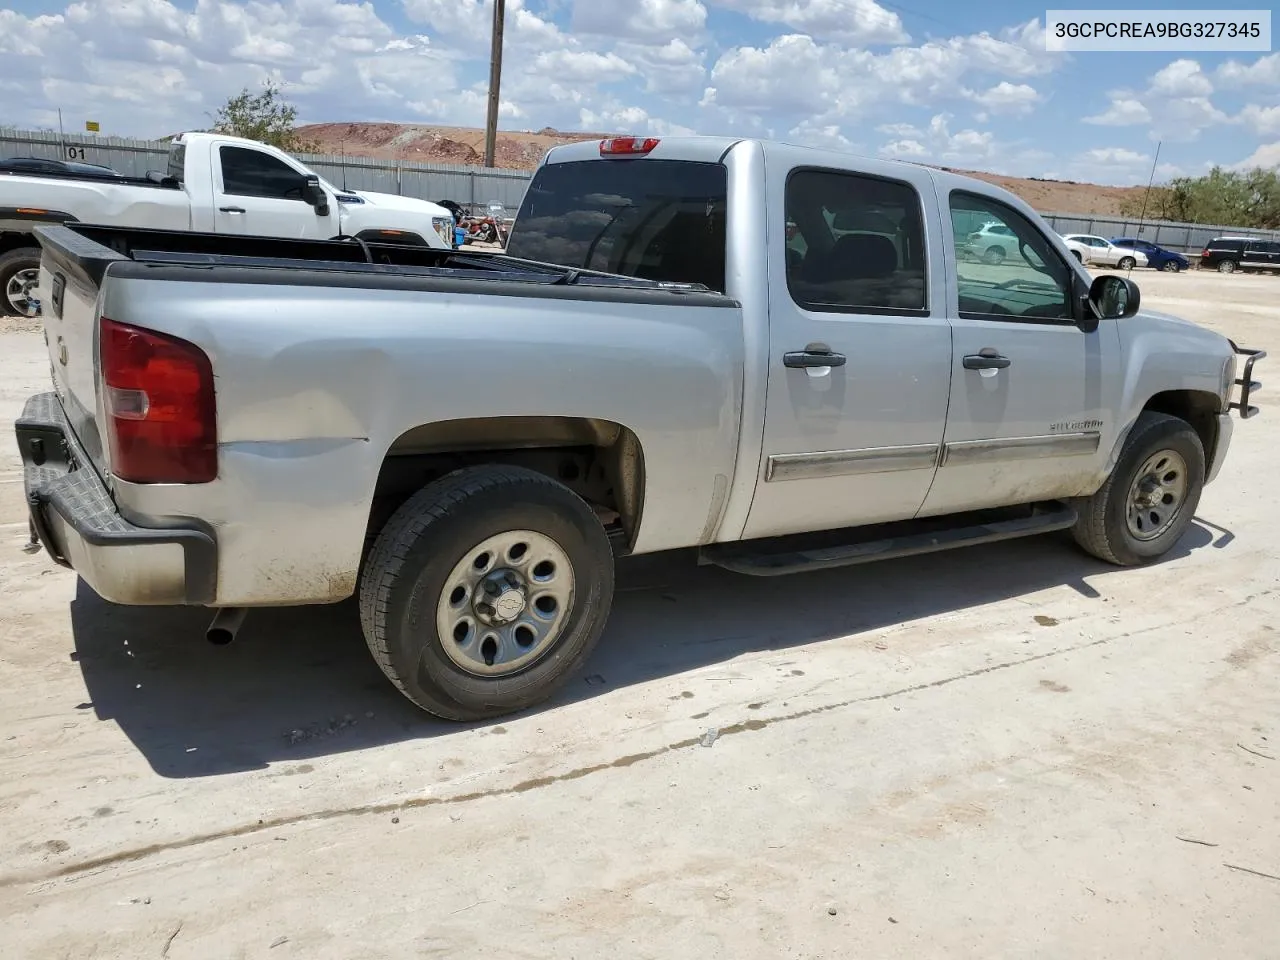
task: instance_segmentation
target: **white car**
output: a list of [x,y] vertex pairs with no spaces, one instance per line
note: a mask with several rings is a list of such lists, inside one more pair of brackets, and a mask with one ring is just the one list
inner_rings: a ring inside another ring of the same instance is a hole
[[1067,247],[1082,263],[1116,267],[1123,270],[1148,266],[1148,258],[1143,252],[1134,249],[1118,247],[1102,237],[1078,234],[1063,235]]

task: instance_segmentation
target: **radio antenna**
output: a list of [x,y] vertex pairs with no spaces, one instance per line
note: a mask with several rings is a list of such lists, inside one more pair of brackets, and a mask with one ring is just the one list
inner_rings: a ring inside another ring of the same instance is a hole
[[[1157,144],[1148,185],[1145,192],[1143,203],[1140,214],[1138,233],[1140,237],[1145,227],[1145,218],[1157,168],[1162,142],[1161,140]],[[1129,274],[1131,275],[1133,267],[1130,267]]]

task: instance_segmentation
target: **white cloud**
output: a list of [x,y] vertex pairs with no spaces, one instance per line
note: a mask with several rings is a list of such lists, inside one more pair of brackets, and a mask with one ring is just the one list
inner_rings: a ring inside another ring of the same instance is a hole
[[1150,156],[1125,148],[1112,147],[1108,148],[1097,148],[1086,151],[1079,155],[1079,159],[1092,164],[1127,166],[1150,162]]
[[1209,97],[1215,88],[1197,61],[1183,58],[1170,63],[1150,77],[1144,91],[1115,90],[1108,93],[1109,105],[1105,112],[1084,118],[1084,122],[1098,125],[1124,127],[1147,126],[1150,139],[1174,142],[1188,142],[1197,140],[1205,129],[1230,122],[1231,118],[1213,104]]
[[1248,126],[1261,136],[1280,136],[1280,106],[1264,107],[1254,104],[1249,104],[1244,107],[1238,116],[1239,120]]
[[624,42],[617,45],[614,51],[636,66],[645,80],[647,92],[653,93],[691,95],[701,90],[706,77],[703,52],[690,46],[683,39],[673,38],[664,45],[649,45]]
[[[835,44],[822,44],[806,34],[790,34],[775,38],[765,47],[738,46],[723,53],[713,67],[702,104],[722,109],[734,121],[744,122],[757,113],[787,118],[792,125],[796,114],[807,115],[818,127],[854,120],[901,105],[937,108],[942,102],[975,96],[962,82],[970,76],[990,76],[1020,79],[1052,71],[1062,60],[1043,51],[1043,29],[1034,21],[993,36],[987,33],[927,42],[918,46],[898,46],[882,54]],[[995,101],[1025,98],[1024,84],[1011,84],[986,91]]]
[[1270,168],[1280,168],[1280,141],[1259,145],[1255,151],[1248,157],[1236,164],[1232,165],[1232,169],[1241,170],[1250,170],[1257,167]]
[[1150,124],[1152,118],[1149,110],[1140,100],[1122,95],[1112,95],[1112,100],[1107,110],[1101,114],[1084,118],[1083,122],[1097,125],[1126,127]]
[[705,24],[707,12],[700,0],[575,0],[571,22],[573,30],[623,39],[663,42],[678,36],[690,37],[700,34]]
[[1180,59],[1172,62],[1152,76],[1149,86],[1149,93],[1156,95],[1178,97],[1206,97],[1213,92],[1213,84],[1203,72],[1199,62],[1191,59]]
[[1230,60],[1222,64],[1215,73],[1220,84],[1233,87],[1262,86],[1280,88],[1280,53],[1274,53],[1260,57],[1251,64],[1245,64],[1235,60]]
[[951,114],[936,114],[931,118],[927,131],[912,131],[916,136],[896,139],[885,144],[879,150],[881,155],[895,159],[929,160],[948,165],[961,165],[982,164],[995,158],[1001,149],[990,131],[981,131],[974,129],[963,129],[954,133],[950,131]]
[[816,124],[811,120],[806,120],[791,129],[788,133],[788,139],[800,145],[851,153],[859,150],[858,146],[842,134],[839,127],[834,124],[822,125]]
[[592,51],[555,50],[538,54],[528,69],[564,82],[607,83],[637,73],[636,68],[614,53],[603,54]]
[[981,92],[966,91],[969,98],[985,108],[985,112],[991,114],[1025,115],[1031,112],[1042,99],[1038,91],[1028,84],[1014,84],[1007,81],[1002,81],[995,86]]
[[910,39],[898,15],[872,0],[708,0],[713,6],[736,11],[763,23],[779,24],[821,40],[837,40],[847,44],[865,45],[906,43]]

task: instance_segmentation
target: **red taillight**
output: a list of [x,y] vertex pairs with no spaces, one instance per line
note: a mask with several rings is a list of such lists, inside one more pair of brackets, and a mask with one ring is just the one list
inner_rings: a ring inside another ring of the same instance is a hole
[[661,140],[657,138],[649,138],[621,137],[603,140],[600,144],[599,151],[602,156],[625,155],[642,155],[647,154],[656,148]]
[[210,360],[200,348],[184,340],[102,318],[100,351],[112,472],[122,480],[137,483],[205,483],[217,476],[216,415],[213,375]]

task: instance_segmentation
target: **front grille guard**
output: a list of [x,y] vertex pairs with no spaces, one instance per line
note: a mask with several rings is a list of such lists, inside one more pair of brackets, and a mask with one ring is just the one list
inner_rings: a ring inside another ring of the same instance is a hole
[[1229,340],[1232,348],[1237,355],[1247,357],[1240,377],[1234,380],[1233,387],[1240,387],[1239,401],[1230,402],[1229,409],[1238,411],[1241,419],[1248,419],[1258,414],[1259,408],[1250,404],[1251,396],[1262,388],[1262,384],[1253,379],[1253,369],[1256,362],[1268,356],[1264,350],[1244,348]]

